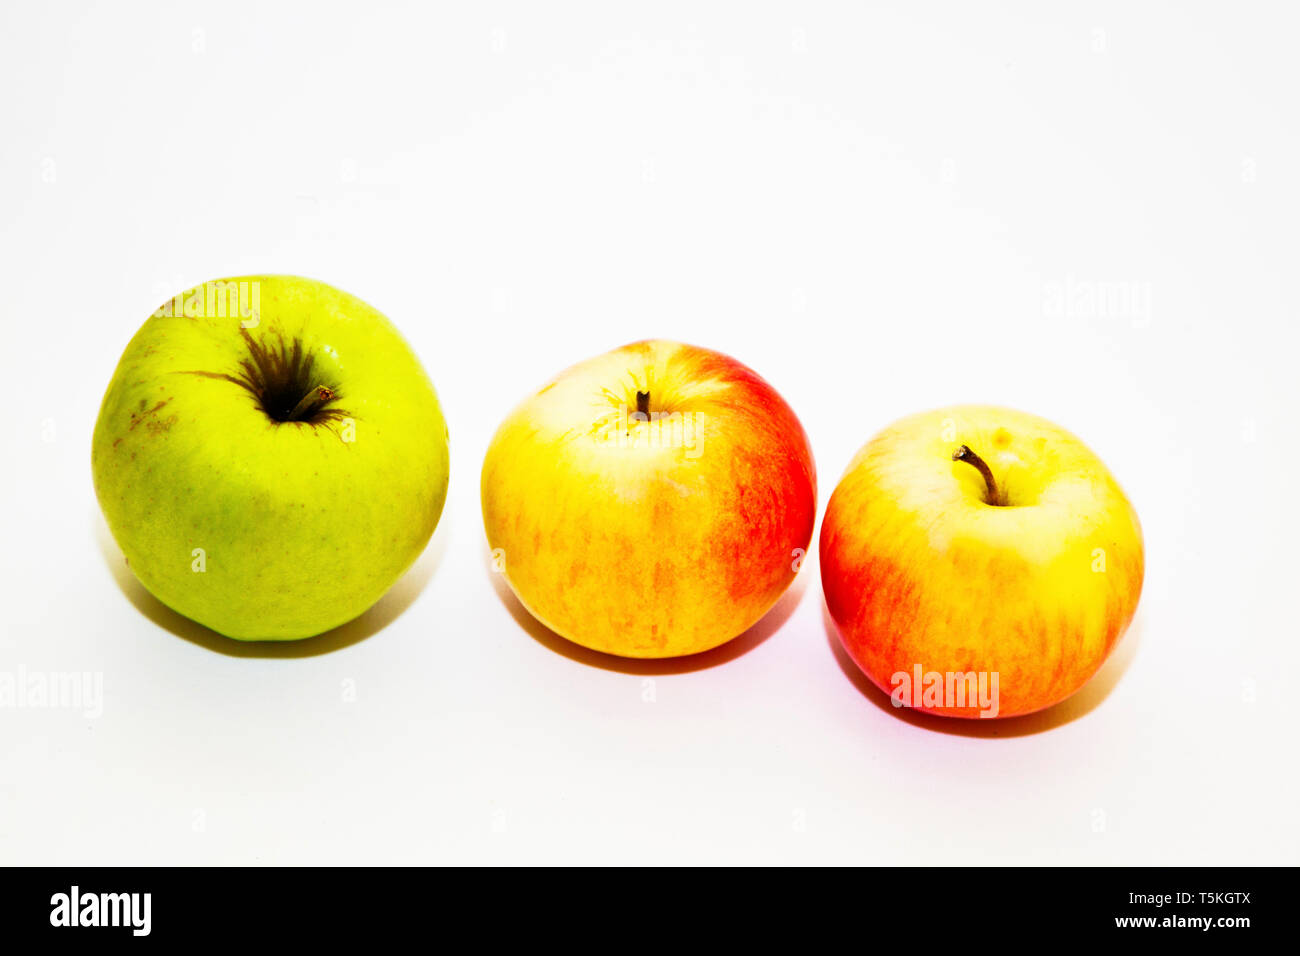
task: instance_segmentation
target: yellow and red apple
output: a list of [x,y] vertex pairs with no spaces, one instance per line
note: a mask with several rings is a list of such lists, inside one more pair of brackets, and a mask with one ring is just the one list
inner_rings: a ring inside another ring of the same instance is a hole
[[[1013,716],[1047,708],[1074,693],[1100,668],[1134,616],[1144,576],[1143,538],[1135,511],[1105,465],[1076,436],[1042,418],[1005,408],[963,405],[915,415],[886,428],[858,452],[829,501],[820,538],[820,563],[827,606],[847,652],[868,677],[897,703],[948,716]],[[962,694],[971,676],[990,679],[998,697],[991,708]],[[959,694],[923,693],[914,684],[921,677],[932,692],[934,675]]]
[[769,610],[793,580],[812,535],[816,504],[814,462],[806,434],[791,408],[763,378],[736,360],[712,350],[666,341],[640,341],[570,367],[524,400],[499,427],[485,458],[481,483],[484,524],[496,566],[526,609],[556,633],[587,648],[627,657],[664,658],[706,651],[743,633]]

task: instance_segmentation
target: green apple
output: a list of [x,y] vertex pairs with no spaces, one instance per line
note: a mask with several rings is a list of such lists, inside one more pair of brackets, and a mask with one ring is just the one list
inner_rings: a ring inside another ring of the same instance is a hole
[[141,583],[171,609],[238,640],[292,640],[310,637],[351,620],[375,603],[419,556],[438,522],[448,485],[448,439],[445,421],[431,382],[406,342],[382,314],[355,297],[315,280],[267,275],[212,281],[174,297],[149,318],[127,346],[104,398],[93,437],[92,464],[96,493],[113,535]]

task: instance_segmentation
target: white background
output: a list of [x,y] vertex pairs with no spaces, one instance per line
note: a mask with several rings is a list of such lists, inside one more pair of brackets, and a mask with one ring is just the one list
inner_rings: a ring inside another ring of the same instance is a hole
[[[0,379],[4,400],[1,671],[102,673],[103,716],[67,709],[0,708],[0,863],[446,862],[1297,863],[1297,303],[1300,81],[1294,9],[1285,4],[1094,4],[1086,15],[1041,5],[679,4],[465,4],[438,11],[376,3],[5,4],[0,17]],[[1039,716],[974,725],[896,712],[854,672],[828,635],[816,557],[756,631],[697,660],[639,664],[587,654],[532,625],[488,568],[477,495],[478,469],[495,425],[526,392],[572,362],[649,335],[676,338],[729,352],[771,380],[803,418],[821,469],[820,508],[855,450],[886,423],[912,412],[962,400],[1005,403],[1055,419],[1087,440],[1126,486],[1146,529],[1147,584],[1133,628],[1098,677],[1073,699]],[[311,275],[357,294],[390,315],[421,357],[441,394],[453,438],[450,499],[430,548],[387,598],[356,623],[303,645],[239,646],[182,619],[146,595],[125,570],[93,499],[88,446],[101,395],[130,336],[164,297],[207,279],[259,271]]]

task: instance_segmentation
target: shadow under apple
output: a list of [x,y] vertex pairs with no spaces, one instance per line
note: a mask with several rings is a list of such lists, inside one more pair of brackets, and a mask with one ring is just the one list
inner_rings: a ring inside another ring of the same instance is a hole
[[682,657],[642,659],[622,657],[586,648],[561,636],[536,619],[521,603],[501,573],[494,569],[491,552],[484,548],[483,555],[484,567],[499,598],[516,622],[531,638],[551,651],[588,666],[627,674],[653,676],[690,673],[719,666],[750,652],[770,638],[785,622],[797,607],[807,585],[807,574],[799,574],[783,595],[761,619],[744,632],[728,642],[710,650]]
[[930,731],[970,737],[1007,738],[1037,734],[1065,725],[1085,715],[1101,704],[1119,682],[1135,655],[1140,639],[1142,613],[1139,609],[1128,629],[1096,674],[1078,691],[1061,702],[1037,712],[1008,718],[976,719],[957,718],[925,713],[909,707],[895,707],[889,695],[876,686],[857,665],[842,646],[835,623],[823,599],[823,621],[827,641],[839,668],[869,702],[899,720]]
[[135,577],[102,516],[96,511],[96,527],[99,546],[119,588],[140,613],[162,629],[211,651],[235,657],[302,658],[327,654],[358,643],[381,631],[404,612],[421,593],[443,559],[446,539],[442,522],[423,552],[414,563],[378,602],[355,619],[312,638],[293,641],[240,641],[229,638],[180,614],[157,599]]

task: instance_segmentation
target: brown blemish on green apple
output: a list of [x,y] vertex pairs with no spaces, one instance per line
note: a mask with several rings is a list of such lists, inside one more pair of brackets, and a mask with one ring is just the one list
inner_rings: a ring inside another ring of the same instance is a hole
[[[147,401],[142,399],[139,407],[144,410],[131,414],[131,420],[128,430],[133,430],[139,425],[148,421],[151,429],[156,426],[156,418],[157,412],[167,405],[171,398],[159,402],[152,407],[145,409]],[[172,416],[169,422],[174,422],[176,417]]]
[[173,414],[166,419],[153,418],[145,423],[147,431],[153,435],[159,435],[167,432],[179,419],[178,415]]

